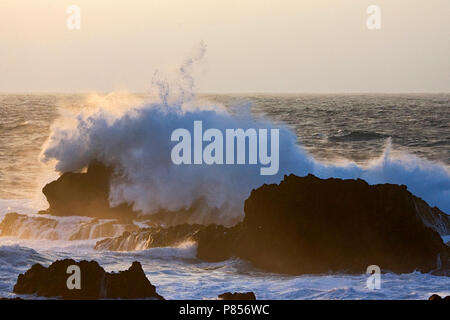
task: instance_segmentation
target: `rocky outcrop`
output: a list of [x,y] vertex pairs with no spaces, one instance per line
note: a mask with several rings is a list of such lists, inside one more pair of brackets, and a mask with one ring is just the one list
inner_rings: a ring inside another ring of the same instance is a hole
[[[205,261],[215,262],[237,257],[251,262],[254,266],[268,271],[293,274],[312,274],[332,272],[361,273],[370,265],[379,265],[382,269],[400,273],[407,273],[416,270],[449,276],[450,262],[450,248],[444,244],[439,234],[431,227],[430,216],[444,214],[413,195],[403,186],[389,184],[371,185],[362,180],[320,179],[314,176],[300,177],[289,175],[278,185],[265,185],[253,191],[245,203],[245,219],[233,227],[225,227],[220,225],[194,226],[185,225],[168,228],[152,228],[125,234],[118,238],[104,240],[97,243],[96,249],[119,250],[143,249],[158,246],[168,246],[190,239],[198,242],[197,257]],[[437,222],[441,218],[432,218]],[[426,215],[429,222],[424,221]]]
[[149,248],[175,246],[187,241],[196,241],[198,232],[200,230],[205,227],[200,225],[191,225],[183,224],[166,228],[158,227],[146,228],[133,232],[125,232],[119,237],[105,239],[97,242],[94,249],[101,250],[124,251],[144,250]]
[[237,292],[235,293],[227,292],[218,296],[219,299],[222,300],[256,300],[256,297],[254,293],[253,292],[249,292],[241,293]]
[[438,233],[424,224],[417,209],[417,198],[407,191],[406,187],[388,184],[371,186],[362,180],[320,179],[311,175],[304,177],[289,175],[278,185],[265,185],[253,191],[245,203],[245,217],[243,222],[232,228],[210,227],[200,231],[198,237],[198,258],[209,261],[217,261],[235,256],[250,261],[255,266],[269,271],[295,274],[337,272],[358,273],[364,272],[369,265],[378,265],[383,269],[401,273],[417,270],[425,272],[433,271],[448,275],[449,269],[449,249],[443,242]]
[[[16,237],[22,239],[38,239],[55,240],[59,239],[59,236],[55,229],[58,223],[56,220],[42,217],[30,217],[26,215],[15,213],[7,213],[0,223],[0,237]],[[45,233],[41,232],[46,229]]]
[[88,221],[82,221],[89,218],[72,219],[68,220],[52,217],[47,214],[47,217],[31,216],[14,213],[7,213],[0,223],[0,237],[15,237],[21,239],[56,240],[82,240],[109,237],[113,237],[121,234],[125,231],[133,231],[138,230],[137,226],[131,223],[121,223],[117,220],[109,220],[91,219]]
[[[14,293],[19,294],[33,294],[45,297],[59,297],[63,299],[157,299],[164,299],[156,291],[154,287],[147,278],[139,262],[134,262],[128,270],[117,273],[107,273],[96,261],[86,261],[76,262],[70,259],[56,261],[47,268],[39,264],[35,264],[24,274],[20,274],[14,287]],[[81,278],[80,289],[68,289],[67,282],[70,275],[67,273],[68,267],[74,265],[80,267]]]
[[109,202],[110,181],[113,170],[99,163],[92,163],[85,173],[78,173],[70,172],[62,174],[57,180],[46,185],[42,190],[50,206],[46,213],[58,216],[85,216],[109,219],[110,218],[124,220],[129,222],[137,216],[137,212],[133,211],[130,205],[126,204],[111,208]]

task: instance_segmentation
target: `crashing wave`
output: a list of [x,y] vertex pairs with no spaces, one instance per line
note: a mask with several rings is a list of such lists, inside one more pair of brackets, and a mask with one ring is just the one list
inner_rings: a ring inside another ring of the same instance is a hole
[[[370,184],[388,183],[406,185],[411,192],[425,200],[430,205],[437,206],[446,213],[450,213],[450,172],[447,166],[406,154],[395,157],[391,154],[392,145],[389,138],[384,153],[365,166],[350,162],[343,164],[326,164],[316,160],[297,142],[297,137],[293,131],[266,118],[253,116],[246,105],[242,107],[236,106],[232,111],[220,105],[196,98],[194,81],[191,73],[195,62],[201,59],[205,52],[205,47],[201,46],[198,53],[179,67],[178,77],[172,82],[162,79],[158,72],[153,82],[152,90],[158,94],[144,102],[118,105],[107,101],[97,107],[82,110],[79,114],[67,117],[65,122],[58,121],[53,125],[51,134],[42,151],[42,161],[54,162],[56,171],[62,173],[83,171],[96,160],[113,170],[112,177],[109,183],[110,190],[107,201],[112,208],[122,204],[130,205],[134,211],[149,215],[162,212],[174,212],[189,210],[200,198],[205,204],[196,208],[195,220],[182,222],[208,223],[212,221],[230,225],[243,218],[243,203],[252,190],[266,183],[279,183],[284,175],[293,174],[300,176],[313,174],[321,178],[363,179]],[[178,166],[172,163],[170,155],[173,144],[170,138],[173,131],[179,128],[191,128],[194,121],[202,121],[204,128],[215,128],[223,131],[228,128],[280,129],[280,161],[278,174],[271,176],[260,176],[258,165],[192,165]],[[376,133],[369,133],[361,131],[346,137],[360,139],[385,138]]]
[[133,224],[123,224],[113,220],[109,220],[89,219],[77,217],[65,218],[52,218],[36,216],[31,216],[15,213],[7,213],[0,223],[0,237],[12,237],[20,239],[53,240],[81,240],[94,239],[119,236],[126,231],[132,231],[139,228]]

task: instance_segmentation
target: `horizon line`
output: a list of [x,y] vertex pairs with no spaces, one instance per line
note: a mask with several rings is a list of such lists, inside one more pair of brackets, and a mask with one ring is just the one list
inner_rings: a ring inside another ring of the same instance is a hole
[[[235,92],[232,91],[228,92],[199,92],[195,95],[344,95],[359,94],[364,95],[375,94],[373,95],[382,94],[388,95],[411,94],[450,94],[450,91],[409,91],[387,92],[378,91],[374,92],[364,91],[351,91],[325,92],[316,92],[312,91],[308,92],[304,91],[249,91]],[[86,94],[103,94],[118,93],[141,94],[150,94],[149,92],[143,91],[115,90],[110,91],[94,90],[87,90],[85,91],[76,91],[72,92],[68,91],[0,91],[0,95],[15,94],[46,94],[63,95]]]

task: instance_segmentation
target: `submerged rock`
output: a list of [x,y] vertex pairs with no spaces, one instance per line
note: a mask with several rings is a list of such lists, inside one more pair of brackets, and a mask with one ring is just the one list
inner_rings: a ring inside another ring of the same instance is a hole
[[[47,268],[39,264],[35,264],[24,274],[20,274],[14,287],[14,293],[19,294],[35,294],[39,296],[50,297],[60,297],[64,299],[141,299],[150,298],[163,300],[163,297],[156,293],[155,288],[146,277],[141,265],[139,262],[134,262],[128,270],[117,273],[107,273],[96,261],[86,261],[76,262],[70,259],[56,261]],[[67,272],[68,266],[76,265],[80,268],[81,276],[81,289],[68,289],[67,280],[70,276]]]
[[256,297],[254,293],[253,292],[249,292],[241,293],[237,292],[235,293],[227,292],[218,296],[219,299],[222,300],[256,300]]
[[97,242],[94,249],[101,250],[124,251],[143,250],[156,247],[161,247],[176,246],[184,242],[197,240],[197,233],[205,226],[184,224],[166,228],[158,227],[145,228],[138,231],[130,232],[124,232],[121,236],[113,238],[108,238]]
[[[31,216],[14,213],[7,213],[0,223],[0,237],[15,237],[21,239],[58,240],[80,240],[101,238],[108,237],[113,237],[121,234],[125,231],[134,231],[140,228],[131,223],[121,223],[117,220],[101,220],[94,218],[89,221],[77,220],[62,221],[62,219],[57,218],[47,215],[47,217]],[[85,220],[90,218],[81,218]]]
[[255,266],[269,271],[295,274],[336,272],[363,273],[369,265],[377,265],[384,269],[399,273],[412,272],[416,270],[427,272],[439,270],[440,274],[448,274],[450,262],[450,251],[436,231],[426,226],[420,216],[422,210],[432,210],[423,201],[414,196],[403,186],[387,184],[371,186],[362,180],[320,179],[314,176],[300,177],[289,175],[278,185],[265,185],[253,191],[245,203],[245,217],[243,222],[232,228],[208,227],[199,232],[198,257],[203,260],[212,261],[222,260],[235,256],[249,261]]
[[[58,240],[59,236],[55,229],[58,223],[56,220],[42,217],[30,217],[26,215],[15,213],[7,213],[0,223],[0,237],[6,237],[13,236],[22,239],[37,239]],[[42,233],[44,229],[46,233]]]

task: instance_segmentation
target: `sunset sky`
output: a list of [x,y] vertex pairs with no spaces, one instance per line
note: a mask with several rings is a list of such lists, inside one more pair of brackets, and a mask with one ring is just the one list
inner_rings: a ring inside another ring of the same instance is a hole
[[[178,64],[203,40],[207,46],[207,53],[196,74],[200,92],[440,92],[450,92],[450,1],[446,0],[188,0],[69,0],[0,0],[0,92],[68,92],[124,90],[141,92],[147,90],[155,70],[167,71]],[[71,31],[66,27],[67,7],[74,4],[81,8],[81,29]],[[381,30],[367,30],[367,7],[374,4],[381,6]]]

